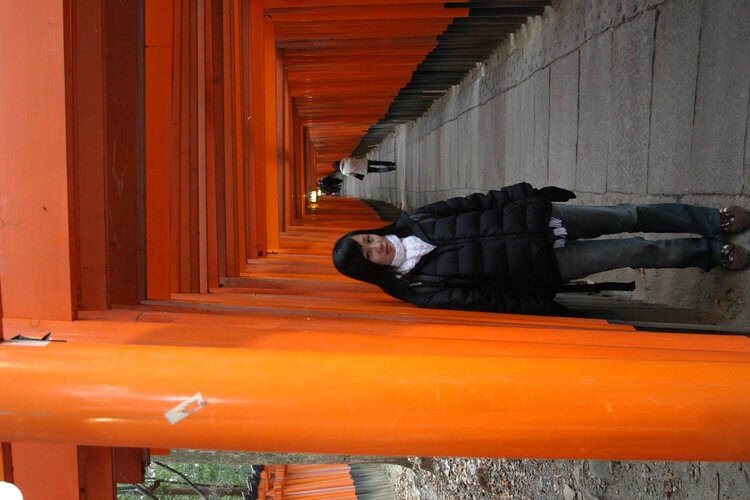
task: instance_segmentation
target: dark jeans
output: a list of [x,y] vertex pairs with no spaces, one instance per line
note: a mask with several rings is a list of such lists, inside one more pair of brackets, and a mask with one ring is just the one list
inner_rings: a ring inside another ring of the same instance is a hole
[[[720,253],[723,243],[714,237],[721,232],[718,209],[675,203],[665,203],[644,205],[624,204],[609,206],[585,206],[552,203],[552,217],[561,219],[568,234],[565,246],[554,250],[563,281],[582,278],[595,273],[621,268],[674,268],[697,267],[707,271],[720,264]],[[647,240],[640,237],[594,240],[587,239],[624,232],[673,233],[688,233],[701,234],[704,238],[683,238],[663,240]]]
[[382,160],[368,160],[368,173],[382,173],[389,172],[396,169],[395,162]]

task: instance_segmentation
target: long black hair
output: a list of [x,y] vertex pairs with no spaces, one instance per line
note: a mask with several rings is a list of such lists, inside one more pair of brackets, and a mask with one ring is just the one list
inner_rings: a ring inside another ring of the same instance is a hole
[[360,234],[374,234],[379,236],[394,235],[401,237],[411,234],[408,226],[392,224],[387,226],[375,229],[356,230],[348,233],[338,239],[333,248],[332,257],[334,265],[339,272],[351,278],[373,284],[380,287],[385,292],[401,300],[411,301],[409,298],[412,294],[404,283],[397,277],[395,266],[377,264],[369,261],[363,256],[361,246],[351,237]]

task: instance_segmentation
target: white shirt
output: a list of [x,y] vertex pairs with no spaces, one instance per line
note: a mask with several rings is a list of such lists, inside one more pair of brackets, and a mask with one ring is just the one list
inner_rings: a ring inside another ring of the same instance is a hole
[[368,160],[365,158],[355,158],[349,157],[341,160],[340,165],[340,170],[342,174],[350,176],[356,174],[367,175]]

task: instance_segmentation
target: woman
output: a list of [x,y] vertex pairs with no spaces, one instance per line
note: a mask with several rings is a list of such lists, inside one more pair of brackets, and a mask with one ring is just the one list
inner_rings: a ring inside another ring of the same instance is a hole
[[[422,307],[544,315],[563,315],[569,312],[552,299],[565,283],[597,272],[626,267],[640,268],[697,267],[707,271],[720,265],[731,270],[745,269],[750,262],[750,255],[743,247],[723,243],[715,237],[723,232],[734,233],[750,227],[750,214],[741,207],[728,207],[721,210],[674,203],[643,205],[624,204],[608,207],[571,206],[560,203],[576,197],[572,192],[556,187],[536,189],[525,182],[497,190],[433,203],[417,209],[411,216],[402,215],[395,224],[378,229],[351,232],[339,239],[333,248],[333,263],[340,272],[350,277],[377,285],[390,295]],[[589,240],[602,235],[622,232],[700,233],[703,238],[685,238],[654,241],[641,238]]]

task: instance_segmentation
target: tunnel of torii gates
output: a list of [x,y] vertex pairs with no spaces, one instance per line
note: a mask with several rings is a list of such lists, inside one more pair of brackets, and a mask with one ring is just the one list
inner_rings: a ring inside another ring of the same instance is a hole
[[331,244],[346,230],[384,224],[369,206],[356,199],[306,196],[334,161],[354,151],[449,23],[470,13],[467,7],[426,0],[321,0],[175,0],[135,2],[39,0],[0,3],[0,278],[3,338],[51,336],[50,341],[0,344],[2,479],[19,485],[28,498],[113,498],[113,482],[130,482],[142,473],[143,457],[171,449],[236,450],[323,454],[749,461],[750,452],[750,339],[741,335],[635,331],[632,326],[594,320],[418,309],[337,274],[330,260]]

